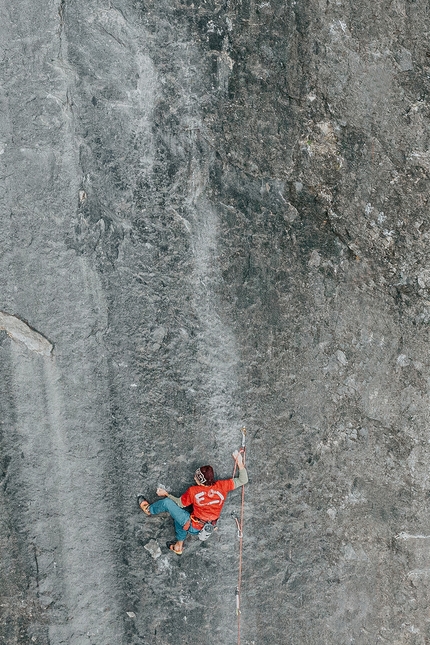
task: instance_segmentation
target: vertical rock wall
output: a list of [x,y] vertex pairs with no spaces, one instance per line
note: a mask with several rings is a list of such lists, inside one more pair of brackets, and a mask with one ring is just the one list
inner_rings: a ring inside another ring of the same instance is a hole
[[152,500],[159,482],[178,494],[186,489],[198,464],[213,463],[218,476],[230,476],[242,424],[248,427],[249,484],[246,495],[241,627],[241,643],[386,643],[424,645],[429,639],[427,586],[430,567],[428,518],[428,325],[430,314],[428,250],[428,5],[423,1],[237,1],[65,0],[43,4],[21,0],[1,7],[0,160],[0,449],[0,643],[48,645],[230,644],[237,641],[235,606],[239,547],[232,513],[239,512],[239,492],[230,495],[216,535],[204,544],[189,539],[181,559],[168,552],[164,542],[174,536],[171,519],[161,516],[147,520],[137,508],[136,494],[143,492]]

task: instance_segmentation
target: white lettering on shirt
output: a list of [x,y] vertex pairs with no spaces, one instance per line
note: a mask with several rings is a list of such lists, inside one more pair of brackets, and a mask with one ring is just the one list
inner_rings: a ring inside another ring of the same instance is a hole
[[[195,503],[199,506],[218,505],[224,502],[225,498],[221,492],[211,489],[207,492],[206,491],[202,491],[196,494],[194,500],[195,498]],[[217,495],[219,499],[213,499]],[[212,498],[211,500],[206,498],[206,494],[208,498]]]

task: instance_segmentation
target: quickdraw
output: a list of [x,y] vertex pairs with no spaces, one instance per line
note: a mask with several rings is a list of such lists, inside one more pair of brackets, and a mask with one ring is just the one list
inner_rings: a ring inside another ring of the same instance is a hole
[[243,538],[243,532],[240,525],[240,522],[237,516],[234,512],[232,512],[232,516],[236,523],[237,527],[237,537],[239,540]]

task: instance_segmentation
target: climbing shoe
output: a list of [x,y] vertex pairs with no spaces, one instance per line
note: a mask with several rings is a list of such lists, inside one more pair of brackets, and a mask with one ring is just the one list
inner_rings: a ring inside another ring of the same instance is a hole
[[149,503],[144,496],[140,495],[139,497],[138,495],[138,503],[139,507],[146,515],[150,516],[151,514],[149,510],[150,503],[149,505]]
[[166,542],[166,546],[177,555],[179,556],[182,555],[183,551],[181,549],[180,551],[175,549],[176,541]]

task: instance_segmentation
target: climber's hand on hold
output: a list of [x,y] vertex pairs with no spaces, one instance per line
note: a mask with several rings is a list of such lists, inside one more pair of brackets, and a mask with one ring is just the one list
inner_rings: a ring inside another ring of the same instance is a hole
[[159,497],[163,497],[168,495],[168,491],[163,488],[158,487],[156,491],[156,492]]

